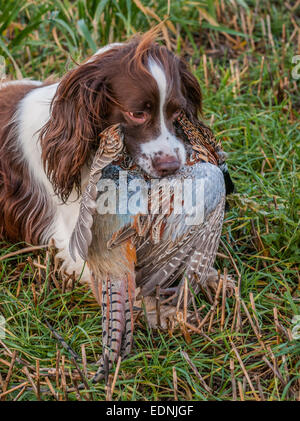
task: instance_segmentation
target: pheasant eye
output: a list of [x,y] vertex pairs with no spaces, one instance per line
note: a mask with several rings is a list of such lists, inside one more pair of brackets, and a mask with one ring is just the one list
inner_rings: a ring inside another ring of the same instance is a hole
[[177,109],[174,113],[173,111],[173,119],[175,119],[180,115],[181,111],[181,109]]
[[137,123],[144,123],[146,120],[148,116],[148,114],[146,112],[142,111],[138,111],[136,112],[126,112],[126,115],[133,121]]

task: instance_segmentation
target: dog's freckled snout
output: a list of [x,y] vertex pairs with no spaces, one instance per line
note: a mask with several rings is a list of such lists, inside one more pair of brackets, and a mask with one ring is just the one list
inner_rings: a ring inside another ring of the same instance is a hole
[[169,156],[163,155],[165,156],[157,156],[153,161],[153,166],[160,176],[166,176],[171,175],[178,171],[180,168],[180,162],[177,157],[173,156]]

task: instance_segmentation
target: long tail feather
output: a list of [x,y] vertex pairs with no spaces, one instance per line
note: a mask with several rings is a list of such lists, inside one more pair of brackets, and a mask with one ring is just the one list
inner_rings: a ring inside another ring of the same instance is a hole
[[97,382],[104,378],[107,383],[109,370],[112,368],[113,363],[117,361],[120,354],[122,358],[128,355],[131,349],[132,341],[133,320],[132,307],[132,300],[128,292],[128,281],[124,279],[115,281],[108,279],[102,284],[102,329],[103,353],[100,362],[99,368],[92,381]]

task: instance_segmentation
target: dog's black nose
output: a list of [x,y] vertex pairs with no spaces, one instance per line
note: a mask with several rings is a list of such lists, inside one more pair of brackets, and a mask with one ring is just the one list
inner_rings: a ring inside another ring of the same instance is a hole
[[180,163],[177,158],[168,156],[163,156],[165,157],[160,157],[153,160],[153,166],[159,175],[160,176],[162,177],[174,174],[176,172],[180,169]]

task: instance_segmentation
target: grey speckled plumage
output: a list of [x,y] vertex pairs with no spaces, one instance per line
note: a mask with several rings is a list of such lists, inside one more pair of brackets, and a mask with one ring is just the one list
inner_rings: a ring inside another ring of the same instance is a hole
[[[167,219],[163,235],[159,244],[155,245],[141,237],[137,243],[137,250],[136,283],[141,289],[141,295],[146,296],[154,294],[157,284],[162,288],[169,288],[185,275],[189,280],[190,285],[195,293],[199,292],[200,285],[205,283],[207,272],[213,265],[219,242],[224,217],[225,187],[223,175],[219,168],[209,163],[197,163],[193,166],[183,169],[176,177],[185,175],[195,179],[202,179],[204,183],[204,220],[200,225],[186,226],[184,219],[186,215],[170,215]],[[198,274],[196,282],[193,273]]]

